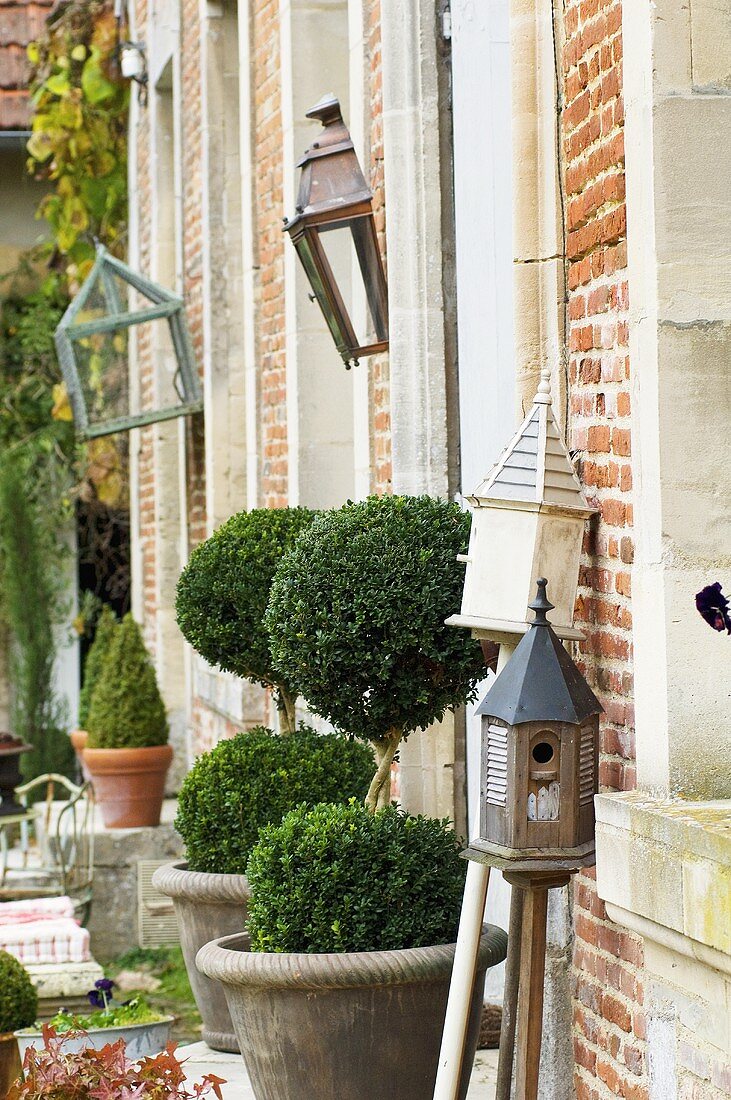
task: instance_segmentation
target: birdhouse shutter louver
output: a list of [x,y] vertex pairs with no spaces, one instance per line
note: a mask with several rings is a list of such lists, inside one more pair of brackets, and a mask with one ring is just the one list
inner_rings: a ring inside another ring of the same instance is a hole
[[487,752],[486,801],[494,806],[505,806],[507,794],[507,728],[492,724],[488,728]]
[[584,806],[591,803],[594,795],[594,770],[595,766],[594,737],[593,727],[589,725],[583,727],[581,732],[579,777],[580,795],[580,805]]

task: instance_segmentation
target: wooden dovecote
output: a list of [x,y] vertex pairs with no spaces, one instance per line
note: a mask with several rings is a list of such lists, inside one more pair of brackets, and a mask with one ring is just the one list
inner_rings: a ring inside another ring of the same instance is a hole
[[476,636],[514,644],[527,628],[525,613],[536,575],[550,576],[556,609],[554,630],[559,637],[578,639],[583,635],[572,626],[580,555],[586,519],[595,511],[586,501],[552,409],[549,371],[545,369],[532,408],[494,467],[468,499],[473,507],[470,547],[464,558],[466,571],[461,611],[447,620],[450,625],[469,627]]

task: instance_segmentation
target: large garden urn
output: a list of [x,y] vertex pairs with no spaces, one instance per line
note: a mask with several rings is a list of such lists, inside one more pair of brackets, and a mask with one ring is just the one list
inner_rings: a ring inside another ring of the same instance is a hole
[[26,743],[20,738],[8,733],[1,733],[0,738],[0,817],[14,814],[23,813],[24,807],[15,799],[15,789],[21,782],[20,756],[24,753],[32,750],[32,746]]

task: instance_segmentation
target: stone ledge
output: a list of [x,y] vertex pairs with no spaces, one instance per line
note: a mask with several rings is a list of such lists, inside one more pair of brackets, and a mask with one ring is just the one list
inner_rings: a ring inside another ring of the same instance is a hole
[[654,925],[669,929],[725,955],[731,955],[731,800],[694,802],[677,799],[657,799],[640,792],[596,796],[597,889],[601,899],[627,912],[645,918]]

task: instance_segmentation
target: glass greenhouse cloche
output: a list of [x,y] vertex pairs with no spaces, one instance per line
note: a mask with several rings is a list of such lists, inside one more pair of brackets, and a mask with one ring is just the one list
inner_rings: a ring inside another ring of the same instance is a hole
[[[88,438],[109,434],[200,411],[204,406],[182,299],[138,273],[98,245],[95,264],[83,286],[69,306],[55,332],[56,347],[78,432]],[[144,363],[151,368],[142,382],[140,366]]]

